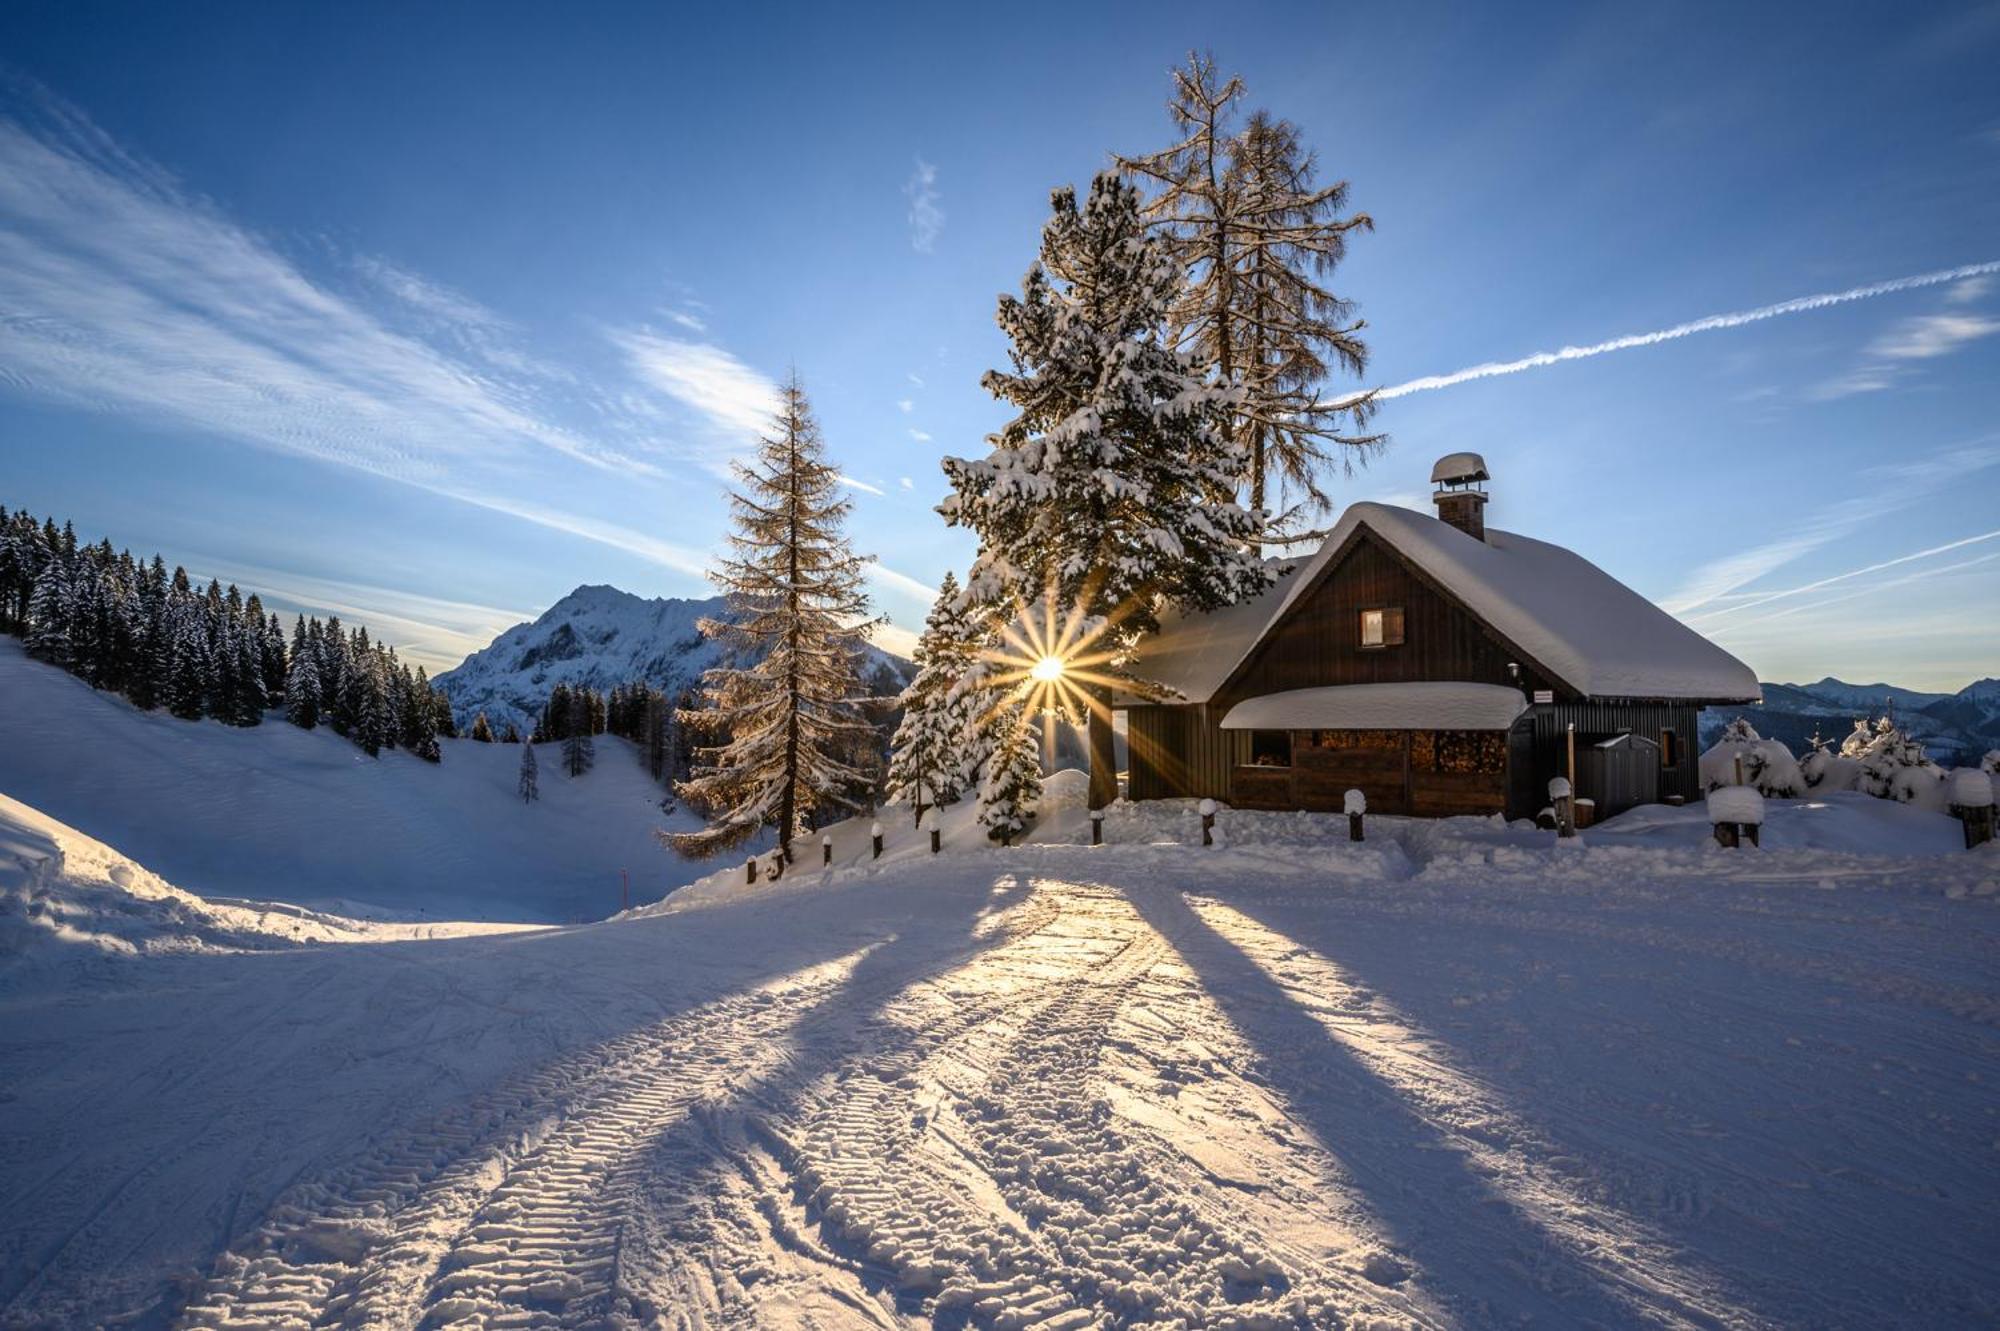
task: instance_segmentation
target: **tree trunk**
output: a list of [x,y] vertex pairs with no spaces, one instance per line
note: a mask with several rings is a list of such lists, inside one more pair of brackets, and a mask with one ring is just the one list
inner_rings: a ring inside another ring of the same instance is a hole
[[1113,726],[1109,710],[1110,690],[1096,685],[1090,691],[1087,730],[1089,761],[1088,807],[1093,810],[1103,808],[1117,799],[1117,777]]

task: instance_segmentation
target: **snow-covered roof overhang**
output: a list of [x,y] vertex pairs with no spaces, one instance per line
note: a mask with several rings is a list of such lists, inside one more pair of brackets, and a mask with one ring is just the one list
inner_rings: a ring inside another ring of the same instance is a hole
[[1506,686],[1466,682],[1426,681],[1320,687],[1286,691],[1247,699],[1233,706],[1220,722],[1222,729],[1505,730],[1528,708],[1521,691]]
[[[1586,698],[1724,703],[1757,701],[1762,689],[1750,668],[1587,560],[1561,547],[1489,527],[1484,542],[1426,514],[1380,503],[1360,502],[1349,506],[1319,549],[1305,556],[1260,597],[1208,614],[1163,616],[1161,631],[1140,641],[1132,672],[1170,692],[1165,701],[1208,702],[1359,530],[1370,534],[1455,597],[1524,656]],[[1120,695],[1118,705],[1150,700],[1134,689]]]

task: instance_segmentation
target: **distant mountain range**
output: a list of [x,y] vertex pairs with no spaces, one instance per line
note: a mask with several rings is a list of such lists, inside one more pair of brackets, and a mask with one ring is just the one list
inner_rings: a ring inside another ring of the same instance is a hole
[[[565,596],[535,620],[509,628],[454,669],[436,676],[431,683],[446,694],[462,727],[483,710],[496,727],[512,719],[525,731],[530,729],[550,691],[558,682],[608,691],[612,686],[642,680],[671,693],[693,683],[719,659],[720,646],[700,633],[699,621],[724,613],[724,599],[644,598],[607,585],[584,585]],[[886,663],[902,681],[911,672],[908,662],[870,645],[867,667]]]
[[1830,677],[1811,684],[1764,683],[1762,706],[1713,708],[1702,713],[1701,730],[1704,746],[1732,719],[1742,715],[1765,737],[1779,739],[1798,753],[1808,748],[1815,732],[1836,744],[1850,732],[1855,719],[1879,717],[1892,710],[1899,725],[1914,738],[1921,740],[1934,760],[1946,765],[1962,765],[1977,761],[1985,752],[2000,747],[2000,679],[1984,678],[1955,693],[1924,692],[1884,683],[1852,684]]

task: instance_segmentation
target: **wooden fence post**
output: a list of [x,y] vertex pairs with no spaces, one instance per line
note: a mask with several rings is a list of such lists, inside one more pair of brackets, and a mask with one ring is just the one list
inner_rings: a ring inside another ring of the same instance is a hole
[[871,824],[872,858],[879,859],[883,853],[884,848],[883,831],[881,822],[877,821]]
[[1366,810],[1366,795],[1361,789],[1349,789],[1344,794],[1343,807],[1348,820],[1350,842],[1361,842],[1365,840],[1363,821]]
[[759,875],[756,857],[752,855],[746,861],[747,882],[754,885],[758,880]]
[[1203,798],[1197,807],[1201,822],[1202,846],[1213,846],[1213,830],[1217,808],[1217,803],[1213,799]]
[[1094,809],[1090,812],[1091,832],[1092,836],[1091,845],[1096,846],[1102,844],[1104,813],[1103,809]]

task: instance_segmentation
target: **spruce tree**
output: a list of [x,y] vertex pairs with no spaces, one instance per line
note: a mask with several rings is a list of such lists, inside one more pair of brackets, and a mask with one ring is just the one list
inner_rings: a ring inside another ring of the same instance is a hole
[[978,821],[987,828],[989,837],[1007,845],[1024,831],[1041,792],[1040,762],[1034,715],[1021,697],[1010,697],[997,711],[999,743],[986,766],[979,794]]
[[705,707],[683,717],[696,730],[728,734],[727,743],[700,749],[692,775],[677,788],[690,803],[717,811],[706,830],[670,838],[682,853],[706,855],[739,843],[771,825],[787,858],[793,838],[816,812],[856,809],[868,775],[843,755],[855,735],[870,728],[858,714],[855,661],[864,633],[874,625],[861,579],[866,561],[854,553],[843,530],[849,507],[796,373],[784,384],[779,411],[752,464],[736,466],[739,488],[732,496],[731,552],[713,576],[728,598],[729,617],[703,622],[703,632],[725,644],[729,658],[702,678]]
[[909,803],[918,822],[927,806],[950,804],[958,799],[966,782],[965,753],[972,719],[972,693],[962,687],[978,657],[979,637],[959,603],[961,594],[955,575],[947,571],[914,653],[917,672],[901,696],[903,715],[892,742],[888,781],[890,804]]
[[1384,436],[1365,432],[1376,405],[1372,392],[1326,395],[1322,385],[1334,366],[1358,377],[1366,368],[1367,352],[1354,306],[1324,285],[1345,254],[1347,235],[1374,225],[1366,214],[1348,214],[1348,183],[1316,184],[1317,163],[1292,124],[1257,110],[1239,131],[1235,116],[1245,89],[1238,78],[1220,82],[1212,56],[1191,55],[1186,69],[1176,70],[1169,111],[1181,140],[1163,151],[1118,159],[1120,167],[1158,185],[1146,215],[1169,238],[1183,281],[1169,314],[1175,339],[1218,384],[1237,389],[1232,434],[1243,447],[1242,479],[1250,508],[1262,512],[1290,491],[1300,502],[1273,523],[1273,537],[1296,531],[1297,520],[1329,508],[1319,476],[1331,464],[1347,470],[1380,448]]
[[538,783],[538,766],[534,743],[523,743],[519,770],[518,790],[525,802],[532,802],[539,798]]
[[[1235,498],[1243,451],[1229,434],[1231,392],[1211,382],[1164,337],[1164,321],[1180,279],[1164,238],[1146,229],[1136,190],[1111,173],[1102,173],[1082,208],[1069,188],[1056,190],[1038,261],[1027,273],[1021,297],[1002,297],[998,320],[1010,340],[1013,372],[988,372],[986,388],[1018,410],[982,459],[947,458],[943,465],[955,491],[939,508],[949,523],[973,529],[981,542],[963,597],[967,611],[1001,625],[1018,624],[1046,604],[1060,621],[1072,624],[1071,651],[1089,655],[1093,678],[1078,679],[1091,724],[1092,805],[1108,802],[1112,789],[1109,678],[1130,674],[1134,648],[1165,606],[1207,611],[1257,593],[1270,579],[1253,548],[1259,522]],[[975,759],[1012,737],[1004,699],[976,704]],[[1001,671],[984,662],[962,686],[989,692]]]
[[[322,689],[314,652],[307,650],[294,650],[285,683],[286,715],[291,724],[307,730],[313,729],[321,720],[320,703]],[[301,620],[300,637],[303,641],[303,624]]]
[[562,744],[562,754],[565,771],[572,778],[578,777],[590,770],[594,762],[594,747],[586,690],[579,688],[568,693],[568,712]]

